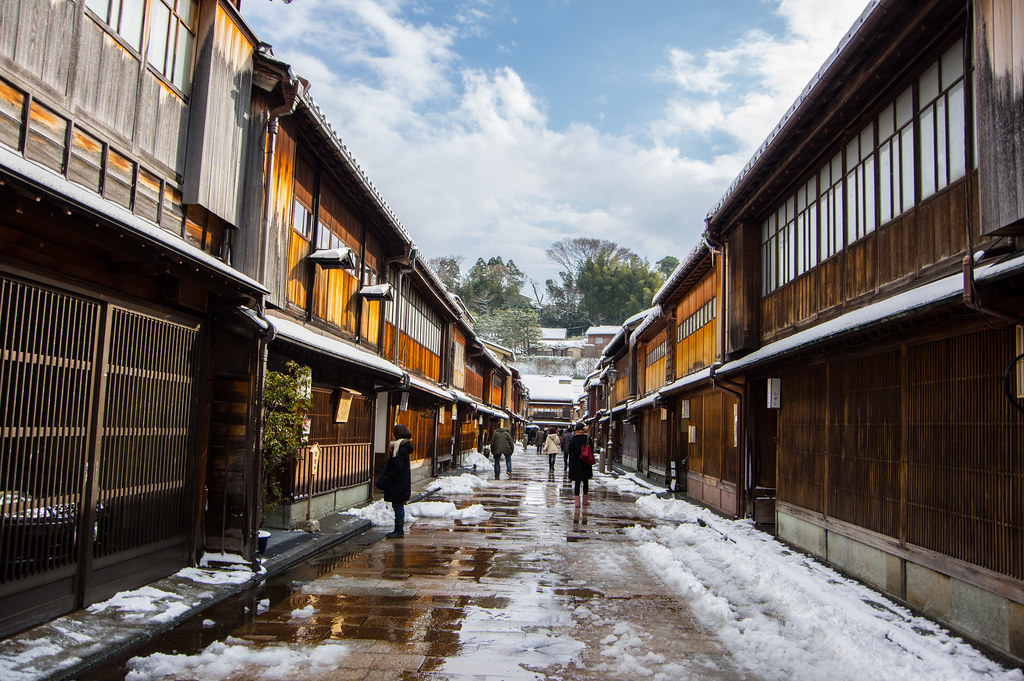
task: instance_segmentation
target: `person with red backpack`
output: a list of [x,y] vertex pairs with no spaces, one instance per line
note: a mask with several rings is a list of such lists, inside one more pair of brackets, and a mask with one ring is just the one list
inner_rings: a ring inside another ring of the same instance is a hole
[[592,453],[592,445],[583,423],[577,423],[574,429],[574,433],[568,442],[567,453],[568,478],[573,481],[574,489],[575,506],[588,505],[589,481],[593,476],[593,459],[587,456],[585,450],[589,449]]

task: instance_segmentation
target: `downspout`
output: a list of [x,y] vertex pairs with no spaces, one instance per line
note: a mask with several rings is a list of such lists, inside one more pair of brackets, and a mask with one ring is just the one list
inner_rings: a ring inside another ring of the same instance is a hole
[[[975,280],[974,276],[975,258],[972,254],[964,255],[962,263],[963,275],[963,301],[966,306],[984,315],[992,316],[1014,325],[1020,324],[1022,320],[1021,316],[1013,314],[999,308],[995,308],[984,304],[978,295],[974,285]],[[979,257],[984,257],[986,252],[982,251]]]
[[302,78],[291,76],[289,71],[289,79],[280,81],[284,98],[284,103],[268,112],[267,132],[268,136],[268,149],[264,176],[263,217],[262,231],[263,235],[262,255],[260,270],[260,280],[265,281],[270,238],[270,204],[271,188],[276,152],[276,142],[279,129],[279,118],[292,114],[295,110],[300,94],[304,94],[308,89],[309,83]]
[[[257,426],[254,431],[260,435],[264,432],[265,390],[266,369],[268,362],[269,346],[276,336],[274,325],[266,318],[263,297],[259,297],[256,308],[256,316],[266,327],[259,326],[256,333],[259,343],[258,364],[255,374],[257,378],[254,420]],[[253,439],[256,484],[250,485],[253,496],[251,503],[252,513],[249,527],[250,543],[253,559],[251,563],[254,572],[258,572],[261,568],[256,552],[259,527],[263,510],[262,503],[264,481],[263,476],[263,451],[262,436]]]

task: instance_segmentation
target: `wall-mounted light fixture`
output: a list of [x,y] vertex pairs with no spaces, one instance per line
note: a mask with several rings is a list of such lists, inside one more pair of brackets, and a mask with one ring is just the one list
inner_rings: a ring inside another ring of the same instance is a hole
[[316,263],[323,269],[332,269],[355,270],[357,267],[357,256],[351,248],[345,247],[338,248],[318,250],[310,254],[307,258]]

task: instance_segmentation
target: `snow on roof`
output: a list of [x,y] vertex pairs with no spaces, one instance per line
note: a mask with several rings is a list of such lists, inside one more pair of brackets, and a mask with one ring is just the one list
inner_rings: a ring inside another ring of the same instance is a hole
[[656,305],[648,310],[649,314],[630,336],[630,344],[635,345],[636,341],[648,327],[652,325],[662,314],[662,309],[660,305]]
[[269,293],[263,285],[238,271],[208,253],[189,244],[177,236],[163,229],[154,223],[135,215],[130,211],[81,186],[69,181],[63,177],[26,159],[12,150],[0,145],[0,166],[12,173],[117,223],[129,231],[160,244],[192,260],[215,270],[233,280],[261,293]]
[[[887,299],[855,310],[767,345],[737,360],[722,365],[716,373],[729,374],[781,356],[819,342],[861,329],[899,318],[927,307],[961,297],[963,293],[963,276],[958,273],[891,297]],[[1014,255],[1006,260],[979,267],[975,270],[976,280],[994,279],[1003,274],[1024,269],[1024,255]]]
[[604,326],[593,326],[587,329],[584,334],[585,336],[600,335],[614,335],[622,327],[611,325],[606,325]]
[[658,391],[659,394],[666,396],[685,388],[698,383],[711,379],[711,368],[709,367],[704,370],[689,374],[678,379],[672,383],[662,387]]
[[274,327],[276,334],[288,340],[325,353],[368,367],[392,377],[396,380],[400,380],[406,375],[404,371],[394,364],[376,355],[341,341],[320,334],[309,328],[289,320],[274,316],[267,317]]
[[541,340],[565,340],[567,337],[567,329],[563,328],[547,328],[541,327],[540,332]]
[[438,397],[448,402],[454,401],[454,398],[450,391],[439,387],[425,380],[410,374],[410,385],[419,389],[427,393]]
[[532,374],[525,374],[520,378],[529,391],[531,402],[564,402],[568,403],[575,402],[576,398],[583,390],[583,380],[570,378],[565,376],[551,376]]
[[871,0],[867,6],[834,50],[804,88],[801,93],[769,135],[763,142],[711,211],[707,215],[707,219],[712,219],[728,201],[749,173],[757,164],[792,118],[798,109],[810,95],[811,91],[825,76],[828,71],[837,60],[839,56],[857,33],[881,0]]
[[581,348],[585,347],[586,343],[583,339],[571,340],[545,340],[541,339],[535,343],[539,346],[555,348],[569,348],[576,347]]

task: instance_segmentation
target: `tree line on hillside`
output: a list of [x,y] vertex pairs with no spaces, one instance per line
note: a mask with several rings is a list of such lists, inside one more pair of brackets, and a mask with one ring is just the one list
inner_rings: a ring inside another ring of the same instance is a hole
[[432,258],[430,262],[441,281],[461,299],[476,320],[476,332],[485,338],[519,353],[529,352],[539,338],[539,327],[566,328],[571,335],[580,335],[591,326],[620,324],[629,317],[649,307],[654,294],[680,262],[675,256],[666,256],[655,263],[655,267],[629,249],[607,240],[580,237],[558,241],[546,250],[547,257],[559,266],[558,279],[547,279],[542,286],[529,278],[532,298],[522,293],[529,279],[513,260],[504,261],[502,257],[480,258],[464,274],[461,269],[463,257],[454,255]]

